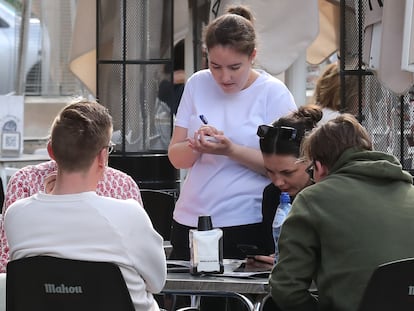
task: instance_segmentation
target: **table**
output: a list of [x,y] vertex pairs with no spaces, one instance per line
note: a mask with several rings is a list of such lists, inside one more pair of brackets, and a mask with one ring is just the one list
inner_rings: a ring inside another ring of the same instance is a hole
[[[248,309],[254,311],[259,310],[264,300],[269,294],[269,289],[268,278],[258,277],[237,277],[223,276],[219,274],[215,275],[208,275],[194,276],[189,273],[184,273],[168,272],[165,286],[162,292],[166,294],[201,296],[213,296],[232,297],[241,300]],[[224,260],[225,275],[240,264],[243,260]]]

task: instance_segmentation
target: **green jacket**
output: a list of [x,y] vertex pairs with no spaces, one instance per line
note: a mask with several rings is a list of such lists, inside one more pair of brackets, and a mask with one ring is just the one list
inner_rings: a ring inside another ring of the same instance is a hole
[[[291,212],[283,225],[279,242],[280,260],[273,270],[270,279],[272,297],[283,311],[293,310],[350,311],[357,310],[362,294],[373,271],[378,265],[390,261],[414,256],[413,238],[414,234],[414,188],[411,175],[403,170],[396,157],[380,152],[349,149],[340,157],[328,176],[321,181],[302,190],[295,198]],[[313,279],[316,284],[319,292],[318,300],[314,299],[307,291]]]

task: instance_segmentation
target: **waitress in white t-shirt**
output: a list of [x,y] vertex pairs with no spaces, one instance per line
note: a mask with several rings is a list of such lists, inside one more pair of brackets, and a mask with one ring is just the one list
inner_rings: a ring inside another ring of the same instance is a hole
[[202,70],[192,75],[187,82],[177,111],[174,130],[168,152],[170,161],[178,169],[188,169],[175,209],[171,240],[173,247],[170,259],[189,259],[189,248],[188,233],[191,228],[197,227],[198,215],[211,215],[213,227],[219,227],[223,230],[224,258],[244,258],[245,254],[240,251],[237,245],[242,244],[262,245],[261,215],[261,202],[263,189],[269,182],[265,171],[256,133],[258,125],[268,123],[297,109],[293,97],[285,85],[279,80],[262,70],[252,69],[256,54],[256,34],[252,23],[253,15],[245,6],[233,6],[228,9],[228,13],[217,18],[208,25],[205,34],[205,44],[207,48],[209,69]]

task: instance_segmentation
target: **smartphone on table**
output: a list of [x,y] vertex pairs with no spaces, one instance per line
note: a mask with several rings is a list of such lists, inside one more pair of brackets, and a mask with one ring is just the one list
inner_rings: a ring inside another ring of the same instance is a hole
[[238,244],[237,246],[240,251],[248,258],[254,258],[254,256],[259,255],[268,255],[264,250],[255,245],[249,244]]

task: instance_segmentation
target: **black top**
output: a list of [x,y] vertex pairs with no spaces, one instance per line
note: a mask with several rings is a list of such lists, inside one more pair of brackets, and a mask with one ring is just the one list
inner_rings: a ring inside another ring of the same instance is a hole
[[[265,187],[263,192],[262,203],[262,211],[263,219],[262,223],[263,227],[263,243],[265,247],[265,251],[269,254],[273,254],[275,250],[273,237],[272,226],[273,220],[278,206],[280,202],[280,196],[281,192],[279,188],[278,188],[272,183],[271,183]],[[291,202],[293,202],[293,198],[291,196]]]
[[273,254],[275,250],[272,229],[272,225],[273,221],[280,199],[280,193],[281,193],[280,189],[276,187],[272,182],[264,188],[262,202],[262,208],[263,222],[262,220],[263,228],[263,235],[265,250],[268,254]]
[[169,106],[171,113],[176,114],[181,98],[184,88],[184,84],[173,84],[168,80],[162,80],[159,85],[158,98]]

